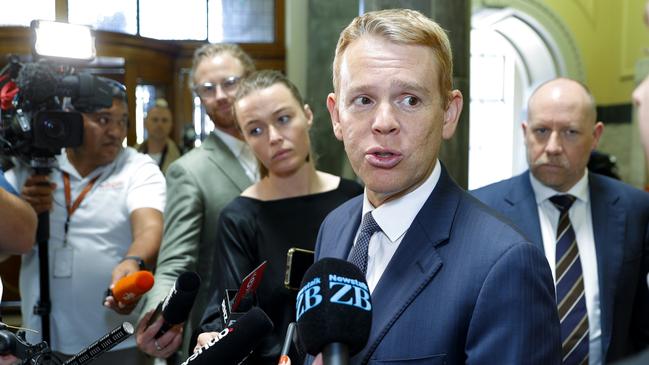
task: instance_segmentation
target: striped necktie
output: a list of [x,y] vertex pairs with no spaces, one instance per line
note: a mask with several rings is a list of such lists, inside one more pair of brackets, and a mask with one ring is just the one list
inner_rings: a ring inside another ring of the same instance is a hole
[[561,329],[563,364],[588,364],[589,339],[588,332],[588,318],[585,297],[582,269],[575,233],[569,217],[569,210],[576,198],[571,195],[555,195],[549,199],[560,213],[556,236],[556,292]]
[[372,216],[371,212],[367,212],[364,216],[361,223],[360,233],[348,257],[348,261],[354,264],[361,269],[361,270],[365,275],[367,273],[368,255],[369,242],[374,233],[381,231],[381,229]]

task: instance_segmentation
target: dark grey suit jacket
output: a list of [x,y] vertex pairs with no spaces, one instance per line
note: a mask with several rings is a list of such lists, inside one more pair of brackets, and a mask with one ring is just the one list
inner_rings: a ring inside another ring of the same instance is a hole
[[[589,173],[589,186],[599,282],[603,359],[609,362],[637,352],[649,344],[649,292],[645,278],[649,269],[649,194],[618,181],[601,175]],[[529,171],[520,175],[473,191],[473,195],[501,213],[509,219],[539,248],[544,249],[535,196],[530,182]]]

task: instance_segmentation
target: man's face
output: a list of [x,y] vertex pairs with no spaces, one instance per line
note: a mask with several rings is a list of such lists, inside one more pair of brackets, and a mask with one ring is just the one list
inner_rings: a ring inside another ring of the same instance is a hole
[[126,103],[117,99],[113,99],[113,103],[111,107],[106,109],[101,109],[96,112],[83,114],[84,132],[84,136],[83,145],[75,149],[76,155],[84,159],[87,163],[97,167],[105,165],[114,161],[122,148],[122,142],[126,136],[127,132],[128,112]]
[[435,56],[431,50],[422,46],[396,44],[376,36],[364,36],[354,42],[345,50],[340,66],[338,94],[329,94],[327,103],[336,137],[343,142],[352,167],[365,183],[368,197],[374,206],[399,197],[415,189],[428,177],[435,165],[442,138],[447,139],[453,136],[462,106],[462,97],[459,91],[453,90],[450,99],[438,89],[439,72]]
[[240,61],[227,52],[224,52],[210,58],[206,58],[200,62],[195,71],[194,78],[194,84],[196,88],[200,88],[208,84],[212,84],[211,88],[203,89],[204,92],[197,90],[199,95],[208,115],[215,125],[220,128],[226,130],[236,129],[232,112],[232,105],[237,89],[239,80],[243,75],[244,69]]
[[603,130],[603,123],[595,123],[595,116],[589,106],[588,97],[584,90],[577,83],[567,80],[557,80],[543,86],[532,97],[529,108],[530,119],[523,125],[524,137],[527,150],[527,158],[532,174],[545,185],[559,192],[566,192],[571,188],[583,177],[591,152],[596,146]]
[[[633,101],[636,106],[636,110],[638,122],[642,139],[645,144],[649,143],[649,77],[646,77],[636,88],[633,93]],[[645,149],[649,149],[649,145],[645,145]]]
[[169,108],[155,107],[148,111],[145,123],[145,126],[149,134],[149,138],[157,140],[163,140],[168,137],[172,127],[172,116]]

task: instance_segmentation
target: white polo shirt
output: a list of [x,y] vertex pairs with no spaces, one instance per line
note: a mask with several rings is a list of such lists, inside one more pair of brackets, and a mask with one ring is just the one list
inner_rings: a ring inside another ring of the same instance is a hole
[[[54,201],[50,217],[49,260],[50,269],[51,315],[51,349],[67,354],[75,354],[126,320],[136,326],[139,315],[139,307],[127,316],[118,314],[102,305],[106,290],[111,281],[112,270],[125,255],[132,242],[130,215],[134,210],[141,208],[152,208],[163,212],[165,203],[165,180],[158,167],[152,159],[130,148],[123,149],[113,163],[98,168],[83,179],[68,160],[64,151],[57,159],[59,167],[50,174],[51,180],[57,184],[53,197]],[[33,308],[39,298],[39,277],[38,247],[34,247],[30,253],[23,255],[20,276],[21,307],[24,326],[40,330],[41,326],[40,317],[33,314]],[[64,224],[67,216],[62,171],[69,172],[72,202],[76,199],[85,186],[96,176],[100,176],[70,219],[67,244],[71,251],[63,248]],[[17,168],[7,173],[7,179],[16,187],[21,188],[30,172],[26,169]],[[121,349],[135,346],[134,335],[114,349]],[[28,342],[39,343],[41,336],[28,333]],[[67,256],[71,258],[69,266],[62,264]],[[59,273],[69,271],[69,275]],[[55,270],[60,270],[56,276]]]

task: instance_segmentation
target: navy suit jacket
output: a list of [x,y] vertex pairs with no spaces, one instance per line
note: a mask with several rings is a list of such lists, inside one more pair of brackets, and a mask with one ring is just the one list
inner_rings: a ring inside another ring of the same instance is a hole
[[[646,277],[649,270],[649,194],[618,181],[601,175],[589,173],[589,187],[599,282],[603,359],[612,361],[636,352],[649,345],[649,291],[647,287]],[[535,195],[530,182],[529,170],[520,175],[476,190],[471,192],[478,198],[510,219],[538,248],[543,249],[543,244]]]
[[[494,212],[458,187],[444,168],[437,185],[412,223],[372,294],[373,311],[371,333],[365,348],[351,359],[350,364],[560,364],[560,331],[551,272],[544,255],[509,224],[496,217]],[[315,258],[332,257],[346,259],[361,220],[362,200],[361,196],[347,202],[330,214],[322,224],[318,237]]]

